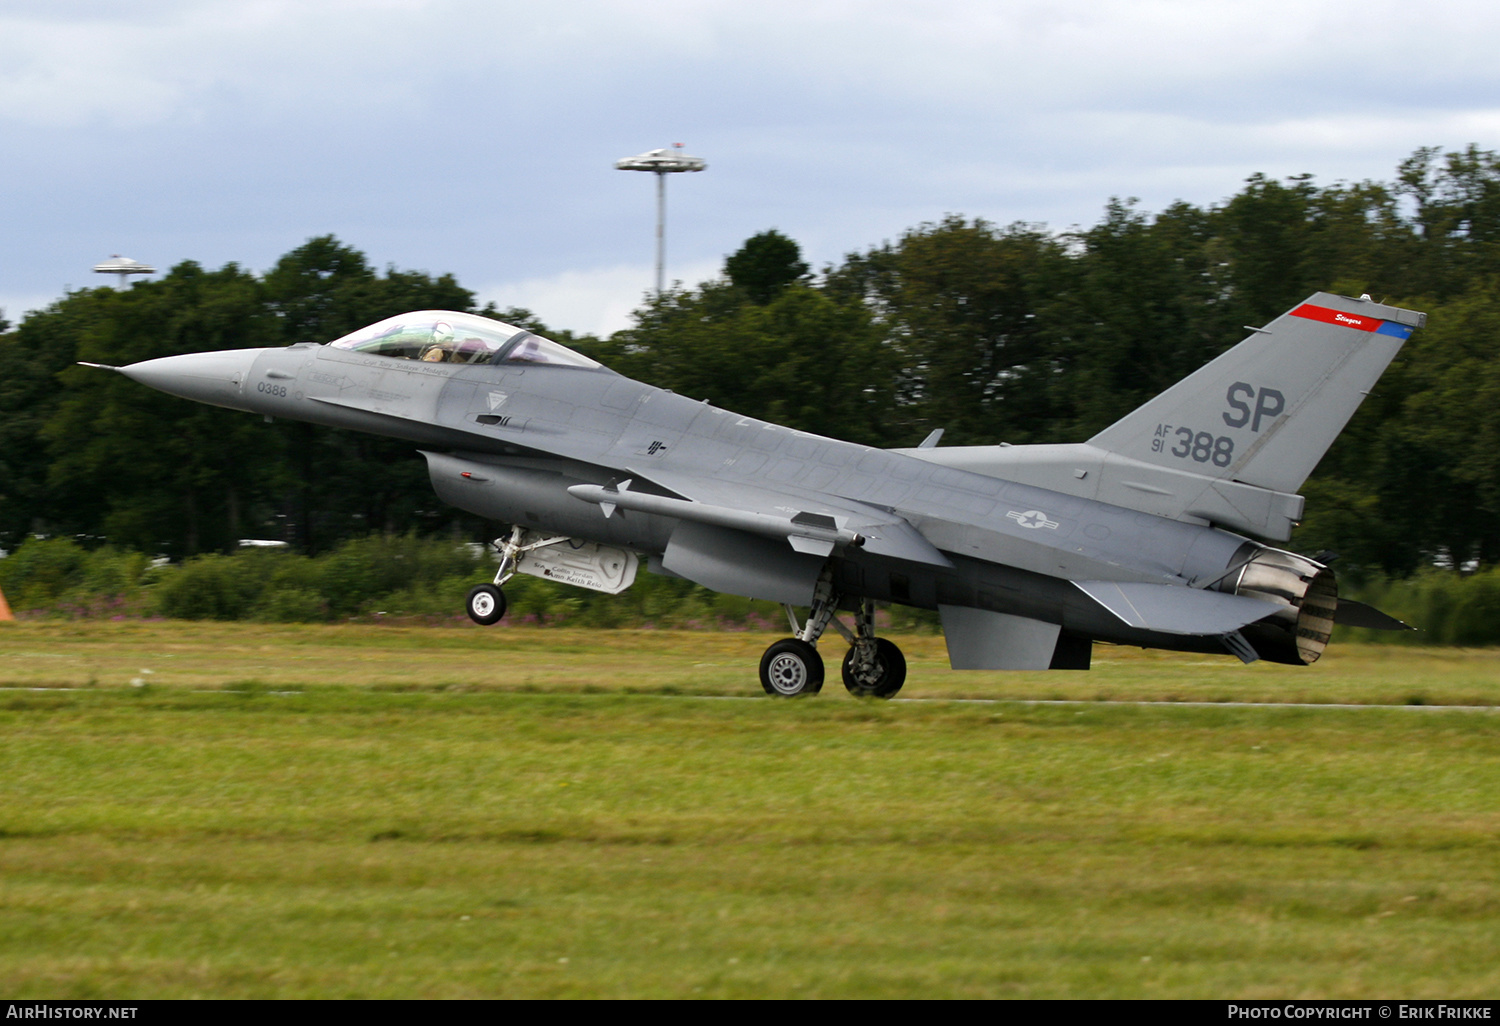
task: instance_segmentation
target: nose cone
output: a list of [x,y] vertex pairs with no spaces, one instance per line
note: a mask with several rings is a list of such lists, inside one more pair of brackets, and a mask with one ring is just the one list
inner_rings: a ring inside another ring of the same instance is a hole
[[140,383],[164,392],[203,403],[237,409],[246,409],[242,396],[242,385],[248,378],[254,361],[265,349],[246,349],[181,355],[144,361],[119,368],[119,372]]

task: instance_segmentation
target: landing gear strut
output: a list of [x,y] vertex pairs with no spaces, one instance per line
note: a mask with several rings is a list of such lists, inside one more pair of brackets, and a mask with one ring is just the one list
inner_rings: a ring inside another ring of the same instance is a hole
[[817,694],[821,689],[825,674],[823,661],[815,646],[825,630],[831,626],[850,643],[850,648],[842,663],[842,676],[846,689],[857,697],[891,698],[902,688],[906,674],[905,659],[898,647],[888,640],[874,637],[874,602],[866,597],[860,600],[855,612],[855,631],[850,631],[834,614],[841,597],[832,588],[831,574],[825,570],[817,585],[808,619],[800,625],[791,605],[784,606],[794,637],[776,642],[767,649],[760,663],[760,679],[766,694],[789,697]]
[[482,625],[491,625],[497,622],[505,615],[507,603],[501,586],[514,576],[519,558],[524,553],[568,540],[564,536],[548,537],[532,542],[525,542],[526,532],[521,526],[513,526],[509,539],[497,539],[493,544],[502,557],[492,585],[479,585],[470,590],[466,602],[466,612],[473,621]]

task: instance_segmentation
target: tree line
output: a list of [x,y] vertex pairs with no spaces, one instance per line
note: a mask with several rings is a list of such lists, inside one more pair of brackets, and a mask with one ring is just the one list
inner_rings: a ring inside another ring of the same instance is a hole
[[1206,207],[1180,202],[1154,214],[1113,199],[1096,225],[1060,233],[1038,224],[1000,225],[952,214],[813,272],[794,241],[774,230],[755,235],[727,259],[721,277],[644,301],[628,328],[603,339],[550,330],[525,310],[484,308],[451,275],[372,268],[361,253],[331,237],[311,239],[259,276],[233,264],[214,271],[184,262],[156,281],[73,292],[0,334],[0,546],[12,548],[36,533],[181,558],[231,549],[239,537],[283,538],[311,556],[370,533],[485,538],[489,527],[438,502],[410,445],[351,433],[258,419],[165,396],[75,361],[121,364],[176,353],[330,340],[382,317],[419,307],[474,311],[518,323],[582,350],[622,373],[755,417],[875,446],[914,445],[933,428],[945,428],[944,445],[1082,441],[1318,289],[1360,295],[1429,312],[1428,327],[1414,336],[1306,486],[1309,515],[1290,545],[1339,553],[1340,577],[1405,576],[1438,563],[1468,570],[1500,563],[1500,155],[1472,146],[1452,153],[1423,148],[1399,164],[1392,181],[1320,184],[1311,177],[1251,177],[1234,197]]

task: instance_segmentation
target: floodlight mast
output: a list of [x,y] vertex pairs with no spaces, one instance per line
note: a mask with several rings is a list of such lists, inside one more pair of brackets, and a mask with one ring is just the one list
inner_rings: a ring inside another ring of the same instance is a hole
[[706,169],[706,160],[681,153],[682,143],[674,143],[672,149],[658,149],[616,161],[615,168],[621,170],[653,172],[657,177],[657,204],[658,212],[656,230],[657,249],[656,270],[656,294],[659,298],[664,292],[665,220],[666,200],[665,183],[667,174],[702,171]]
[[155,274],[156,268],[141,263],[132,259],[115,253],[110,259],[94,266],[93,271],[97,273],[116,274],[119,280],[118,288],[122,290],[128,286],[128,277],[133,274]]

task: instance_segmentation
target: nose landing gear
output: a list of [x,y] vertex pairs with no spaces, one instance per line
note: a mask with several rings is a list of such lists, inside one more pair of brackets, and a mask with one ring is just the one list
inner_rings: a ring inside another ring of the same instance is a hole
[[473,621],[481,625],[493,625],[503,617],[507,608],[507,602],[501,588],[516,572],[518,559],[523,553],[557,544],[567,540],[565,536],[549,537],[523,544],[527,532],[520,526],[513,526],[510,538],[492,543],[501,555],[500,565],[495,575],[493,584],[475,586],[468,594],[465,606],[467,614]]
[[765,693],[779,697],[795,697],[820,693],[825,674],[823,661],[815,646],[824,631],[831,626],[849,642],[850,648],[842,663],[842,676],[846,689],[856,697],[891,698],[902,688],[906,674],[906,663],[900,649],[889,640],[876,637],[874,631],[874,602],[869,599],[861,599],[855,611],[855,631],[850,631],[834,614],[839,598],[826,574],[818,583],[808,620],[800,626],[792,606],[785,606],[794,637],[775,642],[765,651],[760,666],[760,678]]

